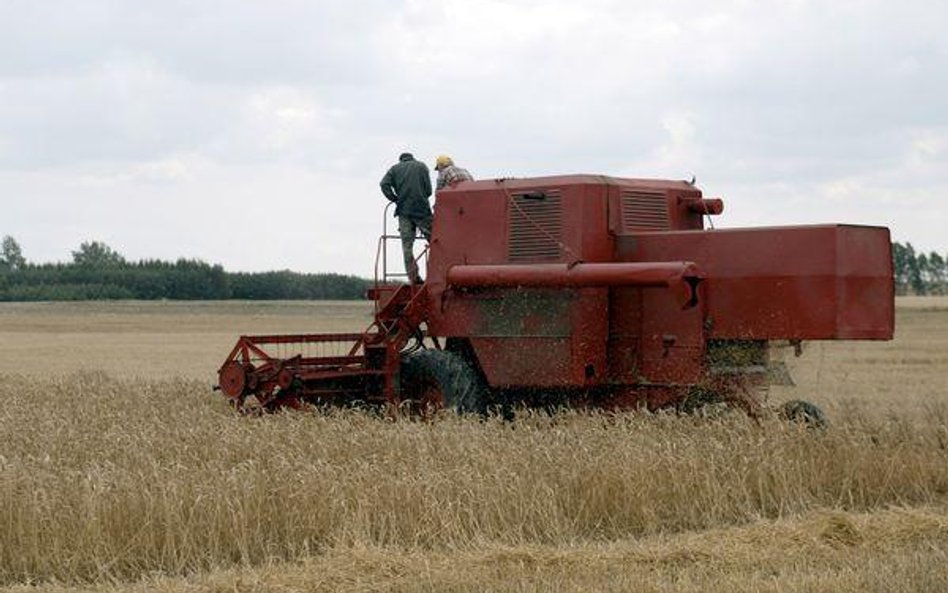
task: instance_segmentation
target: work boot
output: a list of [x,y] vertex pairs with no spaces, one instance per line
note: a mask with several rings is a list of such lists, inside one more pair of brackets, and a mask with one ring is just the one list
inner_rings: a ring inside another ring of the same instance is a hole
[[421,278],[419,273],[418,266],[412,261],[406,270],[410,285],[411,284],[421,284],[424,282]]

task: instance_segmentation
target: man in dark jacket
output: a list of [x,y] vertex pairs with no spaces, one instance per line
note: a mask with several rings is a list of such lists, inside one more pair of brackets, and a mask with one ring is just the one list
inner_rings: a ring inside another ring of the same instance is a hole
[[422,283],[414,260],[413,245],[416,233],[420,231],[426,240],[430,242],[432,219],[432,213],[428,200],[432,192],[429,170],[425,164],[414,159],[412,154],[405,152],[400,155],[399,162],[390,168],[380,182],[381,191],[388,200],[396,203],[395,215],[399,222],[399,233],[401,238],[406,271],[411,283]]

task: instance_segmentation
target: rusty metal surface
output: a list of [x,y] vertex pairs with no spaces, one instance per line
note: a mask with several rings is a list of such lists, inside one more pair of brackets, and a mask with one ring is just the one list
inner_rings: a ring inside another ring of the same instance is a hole
[[[422,331],[462,352],[493,388],[554,388],[581,405],[658,407],[679,403],[696,389],[714,391],[753,414],[760,406],[754,394],[768,376],[767,340],[891,339],[895,322],[889,229],[836,224],[789,227],[705,230],[705,219],[724,210],[721,198],[704,198],[701,191],[685,181],[627,179],[590,175],[566,176],[469,182],[438,192],[425,284],[421,287],[388,283],[384,273],[368,296],[376,301],[374,323],[361,334],[242,337],[220,368],[220,387],[232,400],[254,395],[266,403],[298,406],[302,401],[335,399],[398,402],[400,360],[404,346]],[[342,352],[290,352],[287,348],[343,343]],[[754,353],[745,360],[731,353]]]
[[809,226],[716,230],[712,232],[690,232],[659,234],[637,237],[632,241],[618,240],[618,256],[624,259],[692,257],[706,274],[705,287],[710,331],[707,338],[754,339],[891,339],[894,328],[894,293],[888,229],[847,225],[815,225]]
[[[434,335],[471,339],[477,360],[489,380],[503,385],[636,386],[657,394],[656,385],[693,385],[708,380],[707,341],[724,339],[891,339],[893,309],[889,236],[887,229],[838,225],[731,230],[704,230],[704,217],[724,211],[721,198],[704,198],[699,190],[684,182],[583,176],[468,183],[462,190],[439,193],[429,272],[431,302],[428,325]],[[514,197],[528,193],[538,202],[546,195],[557,195],[556,209],[563,223],[555,229],[540,217],[534,235],[560,240],[558,265],[549,261],[550,252],[531,261],[510,258],[510,231],[497,223],[509,223]],[[549,297],[536,294],[534,306],[518,301],[517,307],[499,305],[534,286],[570,294],[574,288],[599,286],[604,297],[593,306],[572,300],[569,313],[548,306]],[[673,262],[691,262],[700,282],[694,307],[683,307],[682,295],[667,287],[681,284],[681,273],[664,276],[657,272]],[[569,319],[569,350],[562,341],[565,319]],[[560,341],[539,342],[540,337],[555,337]],[[530,372],[542,366],[542,377]],[[646,280],[650,267],[657,275]]]
[[464,288],[487,287],[550,287],[567,288],[608,286],[670,287],[677,283],[685,282],[685,278],[700,278],[700,273],[694,263],[683,261],[669,262],[623,263],[554,264],[463,265],[453,266],[448,270],[446,281],[449,286]]

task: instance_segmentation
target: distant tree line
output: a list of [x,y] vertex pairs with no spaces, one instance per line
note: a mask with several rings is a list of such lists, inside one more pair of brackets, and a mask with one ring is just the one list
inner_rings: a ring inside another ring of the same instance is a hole
[[362,299],[370,281],[358,277],[329,273],[305,274],[288,271],[253,273],[233,273],[225,271],[221,265],[212,265],[197,259],[179,259],[174,262],[147,260],[131,262],[102,242],[84,242],[72,255],[72,262],[36,264],[26,260],[18,243],[7,235],[0,246],[0,301],[44,301],[114,299],[170,299],[193,300],[246,299]]
[[[14,237],[5,236],[0,245],[0,301],[79,300],[106,299],[166,299],[199,300],[238,299],[252,300],[277,299],[362,299],[370,281],[359,277],[329,273],[305,274],[285,270],[259,273],[228,273],[219,265],[212,265],[197,259],[179,259],[174,262],[147,260],[131,262],[102,242],[84,242],[72,254],[72,263],[28,263]],[[892,246],[895,290],[898,295],[948,295],[948,255],[917,253],[911,243],[894,242]]]
[[892,244],[895,283],[896,293],[902,295],[948,295],[948,254],[943,256],[933,251],[928,254],[922,253],[917,253],[911,243],[902,244],[897,242]]

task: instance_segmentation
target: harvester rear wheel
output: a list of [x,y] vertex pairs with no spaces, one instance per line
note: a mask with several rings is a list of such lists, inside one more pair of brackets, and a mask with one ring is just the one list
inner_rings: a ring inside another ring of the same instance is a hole
[[810,402],[803,400],[790,400],[783,404],[780,410],[780,415],[791,422],[800,423],[810,428],[817,429],[825,429],[828,425],[828,420],[822,409]]
[[687,395],[680,401],[676,405],[677,411],[682,414],[701,416],[717,415],[719,408],[725,404],[725,400],[720,393],[712,389],[703,387],[694,387],[688,391]]
[[472,367],[459,355],[441,350],[423,350],[407,355],[402,362],[400,372],[400,391],[401,399],[408,402],[423,416],[430,416],[440,410],[451,410],[458,414],[486,414],[486,402],[487,390],[482,379]]

